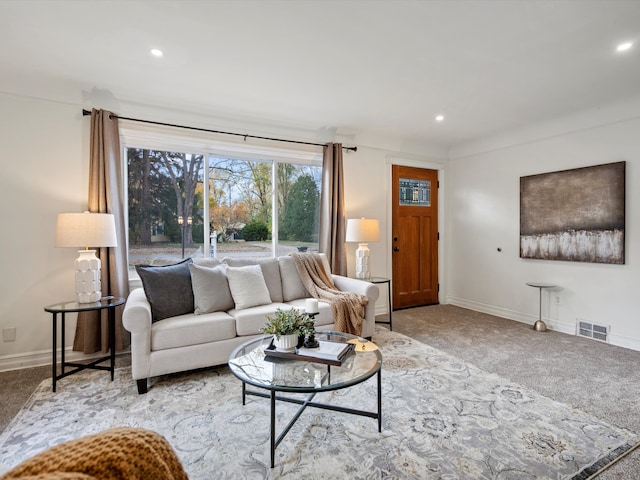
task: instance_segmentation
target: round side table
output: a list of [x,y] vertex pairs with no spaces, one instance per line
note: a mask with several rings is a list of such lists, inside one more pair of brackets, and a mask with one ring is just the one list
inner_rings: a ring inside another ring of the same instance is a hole
[[[110,370],[112,382],[114,378],[115,362],[115,308],[125,303],[125,299],[117,297],[105,296],[100,301],[88,303],[79,303],[75,301],[63,302],[45,307],[44,310],[52,314],[53,325],[52,346],[52,389],[55,393],[57,380],[85,369]],[[64,345],[65,333],[65,314],[75,312],[106,310],[109,312],[108,318],[109,328],[109,341],[110,355],[95,360],[87,364],[78,363],[65,361],[65,349]],[[57,375],[57,315],[61,313],[61,374]],[[110,366],[104,366],[98,364],[110,359]],[[74,369],[65,372],[65,367],[74,367]]]
[[541,316],[542,302],[542,290],[545,289],[555,288],[556,285],[544,283],[531,282],[527,282],[526,285],[539,289],[539,319],[533,324],[533,329],[540,332],[544,332],[547,331],[547,327]]

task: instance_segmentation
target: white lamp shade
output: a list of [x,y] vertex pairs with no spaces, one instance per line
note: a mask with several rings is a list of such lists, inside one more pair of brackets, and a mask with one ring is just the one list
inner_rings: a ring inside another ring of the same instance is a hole
[[116,247],[117,245],[114,216],[112,214],[84,212],[86,213],[59,213],[57,219],[56,238],[55,246],[59,247]]
[[102,298],[101,287],[101,260],[95,256],[96,250],[89,250],[89,247],[117,247],[117,242],[114,216],[110,214],[84,212],[86,213],[66,213],[58,214],[55,246],[60,247],[83,247],[87,249],[79,251],[79,256],[75,262],[75,279],[77,299],[78,303],[89,303],[98,301]]
[[379,221],[376,219],[371,219],[361,218],[359,219],[348,219],[347,222],[345,241],[350,242],[358,242],[360,243],[375,242],[380,240],[380,232]]

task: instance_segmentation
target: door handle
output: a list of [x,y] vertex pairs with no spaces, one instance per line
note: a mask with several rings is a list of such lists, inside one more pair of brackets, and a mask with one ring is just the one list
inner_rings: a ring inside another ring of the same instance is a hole
[[394,246],[393,251],[396,252],[400,251],[399,247],[395,247]]

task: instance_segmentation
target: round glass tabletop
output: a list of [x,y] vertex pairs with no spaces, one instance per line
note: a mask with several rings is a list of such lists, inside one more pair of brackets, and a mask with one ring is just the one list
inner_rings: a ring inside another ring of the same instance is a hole
[[125,299],[120,297],[106,296],[97,302],[79,303],[74,300],[55,304],[44,307],[45,311],[52,313],[79,312],[84,311],[97,310],[119,306],[125,303]]
[[228,364],[233,374],[241,380],[254,386],[271,390],[291,392],[314,392],[340,389],[363,382],[379,371],[382,363],[382,356],[379,349],[363,351],[358,346],[373,344],[360,337],[344,333],[316,331],[315,340],[356,344],[354,350],[342,362],[340,366],[323,364],[310,361],[275,357],[266,355],[265,350],[270,346],[273,336],[269,335],[242,344],[232,352]]

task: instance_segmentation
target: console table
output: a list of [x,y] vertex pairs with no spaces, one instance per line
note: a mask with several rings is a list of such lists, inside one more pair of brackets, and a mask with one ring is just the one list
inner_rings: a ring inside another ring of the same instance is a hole
[[[115,362],[115,308],[125,303],[125,299],[118,297],[103,297],[100,301],[88,303],[79,303],[75,301],[64,302],[50,305],[43,309],[47,312],[52,313],[53,326],[52,345],[52,387],[54,393],[56,390],[56,384],[57,380],[85,369],[107,370],[111,372],[111,382],[114,378]],[[65,349],[64,345],[65,335],[65,313],[89,311],[99,311],[104,309],[108,310],[109,336],[109,341],[110,355],[98,359],[86,364],[70,362],[65,362]],[[61,375],[57,374],[57,315],[61,313]],[[100,366],[98,364],[110,359],[110,366]],[[65,372],[65,367],[74,367],[74,369]]]

